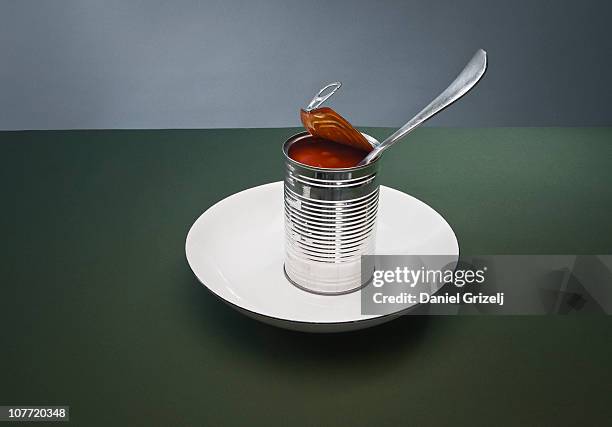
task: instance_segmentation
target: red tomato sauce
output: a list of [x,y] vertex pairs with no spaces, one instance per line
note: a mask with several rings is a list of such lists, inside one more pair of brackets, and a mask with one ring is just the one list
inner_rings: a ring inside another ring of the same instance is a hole
[[368,153],[364,151],[342,144],[319,138],[312,137],[300,140],[291,145],[288,153],[290,158],[298,162],[306,165],[324,168],[348,168],[356,166]]

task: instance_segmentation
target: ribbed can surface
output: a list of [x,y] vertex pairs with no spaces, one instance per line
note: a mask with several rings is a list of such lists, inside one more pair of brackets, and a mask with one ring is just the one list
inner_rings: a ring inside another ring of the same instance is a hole
[[285,246],[285,271],[289,279],[297,286],[316,293],[333,294],[349,292],[361,287],[361,256],[374,253],[379,187],[377,179],[378,159],[362,167],[335,169],[316,168],[299,163],[289,158],[288,151],[293,143],[312,136],[305,132],[293,136],[286,141],[283,147],[285,158],[284,200],[286,241]]

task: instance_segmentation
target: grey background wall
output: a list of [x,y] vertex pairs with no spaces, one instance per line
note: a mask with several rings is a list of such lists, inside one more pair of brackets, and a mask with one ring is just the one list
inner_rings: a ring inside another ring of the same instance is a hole
[[317,0],[283,1],[139,1],[135,0],[73,1],[0,0],[0,129],[135,128],[269,127],[299,125],[298,111],[325,82],[340,80],[345,84],[330,103],[356,125],[399,126],[444,88],[478,47],[486,48],[490,57],[490,70],[475,92],[431,122],[437,126],[599,126],[612,124],[609,78],[612,61],[612,38],[608,32],[612,10],[608,1],[540,0],[321,1]]

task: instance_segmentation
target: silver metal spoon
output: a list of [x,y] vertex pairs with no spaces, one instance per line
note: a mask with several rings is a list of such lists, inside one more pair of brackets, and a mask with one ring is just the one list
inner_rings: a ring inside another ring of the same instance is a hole
[[472,89],[485,73],[487,66],[487,54],[484,50],[479,49],[468,63],[463,70],[449,86],[429,104],[403,126],[379,144],[360,162],[358,166],[365,165],[381,154],[385,150],[400,140],[420,125],[442,110],[456,101]]

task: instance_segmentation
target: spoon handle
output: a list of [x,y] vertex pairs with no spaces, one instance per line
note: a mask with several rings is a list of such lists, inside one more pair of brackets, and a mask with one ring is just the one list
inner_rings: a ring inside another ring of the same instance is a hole
[[421,124],[442,110],[456,101],[472,89],[484,74],[487,66],[487,55],[484,50],[479,49],[462,71],[450,85],[437,97],[408,122],[377,146],[361,161],[360,165],[366,164],[376,157],[383,151],[404,137]]

